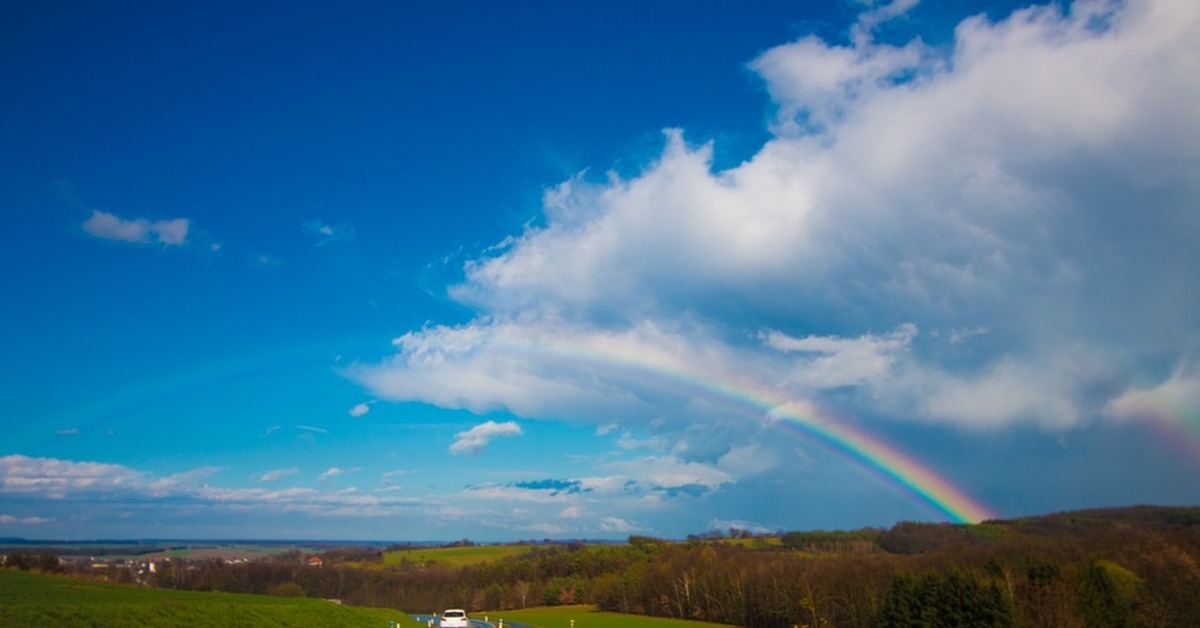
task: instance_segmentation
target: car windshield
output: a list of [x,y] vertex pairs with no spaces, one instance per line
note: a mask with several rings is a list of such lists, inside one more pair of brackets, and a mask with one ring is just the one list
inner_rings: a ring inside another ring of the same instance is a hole
[[451,610],[444,613],[444,617],[450,618],[454,618],[465,617],[465,612],[460,610]]

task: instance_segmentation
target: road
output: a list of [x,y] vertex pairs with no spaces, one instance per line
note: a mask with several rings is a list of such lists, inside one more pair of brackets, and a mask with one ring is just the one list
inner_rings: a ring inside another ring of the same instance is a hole
[[[414,614],[409,616],[414,620],[414,624],[398,624],[396,628],[420,628],[421,625],[430,626],[430,621],[432,621],[432,627],[437,628],[437,616],[425,614]],[[472,628],[499,628],[499,622],[495,620],[487,621],[471,618]],[[522,624],[503,621],[503,628],[531,628],[530,626]]]

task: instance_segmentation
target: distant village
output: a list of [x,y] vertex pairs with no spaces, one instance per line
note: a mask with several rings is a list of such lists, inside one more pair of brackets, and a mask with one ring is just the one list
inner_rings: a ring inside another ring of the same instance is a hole
[[177,579],[186,579],[187,574],[210,568],[216,565],[231,566],[247,565],[256,561],[267,561],[314,568],[325,567],[329,559],[321,554],[330,550],[342,555],[348,553],[316,545],[302,549],[294,546],[271,543],[217,545],[211,544],[157,546],[153,545],[120,543],[105,544],[39,543],[24,542],[18,545],[0,545],[0,568],[67,574],[96,580],[156,587],[162,582],[152,582],[165,576]]

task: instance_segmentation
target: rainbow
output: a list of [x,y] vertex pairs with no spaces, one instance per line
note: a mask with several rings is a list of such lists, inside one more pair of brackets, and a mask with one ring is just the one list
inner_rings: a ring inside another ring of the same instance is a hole
[[854,463],[874,473],[915,500],[956,523],[976,523],[996,517],[991,511],[945,478],[898,449],[825,413],[814,402],[794,399],[776,389],[700,366],[697,360],[686,361],[674,355],[622,336],[606,336],[597,338],[544,338],[494,342],[493,347],[528,355],[568,368],[584,369],[635,382],[646,383],[692,395],[698,394],[712,401],[737,408],[767,423],[787,426],[818,441]]
[[1153,388],[1132,389],[1107,405],[1105,413],[1117,417],[1140,421],[1150,426],[1168,448],[1178,450],[1196,463],[1200,463],[1200,376],[1189,375],[1181,365],[1169,378]]
[[[145,405],[161,398],[227,381],[235,381],[248,374],[264,372],[297,365],[327,364],[333,372],[337,348],[362,344],[359,340],[336,337],[275,346],[253,352],[190,364],[184,368],[113,390],[106,395],[65,409],[53,418],[52,424],[67,427],[86,428],[101,424],[108,425],[120,420],[122,413],[129,408]],[[34,440],[48,438],[46,430],[30,435]]]
[[[701,398],[739,411],[769,425],[786,427],[813,439],[862,468],[872,472],[909,497],[954,522],[971,523],[994,518],[992,512],[937,473],[895,447],[822,411],[814,402],[792,398],[775,388],[700,365],[706,360],[685,360],[675,354],[625,336],[543,336],[535,338],[506,335],[488,340],[490,349],[526,355],[543,362],[642,384],[651,384],[665,391]],[[205,382],[216,381],[330,352],[330,343],[322,342],[280,347],[268,351],[202,364],[191,369],[119,392],[73,414],[77,417],[91,417],[91,422],[113,414],[117,409]]]

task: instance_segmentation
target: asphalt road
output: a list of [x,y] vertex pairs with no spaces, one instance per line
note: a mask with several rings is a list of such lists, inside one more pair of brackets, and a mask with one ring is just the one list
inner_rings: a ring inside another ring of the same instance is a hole
[[[438,628],[437,616],[425,614],[414,614],[409,616],[415,621],[411,623],[398,624],[395,628],[421,628],[421,626],[428,626],[431,619],[433,622],[431,627]],[[499,621],[485,621],[471,618],[472,628],[499,628]],[[505,621],[503,622],[504,628],[532,628],[527,625]]]

